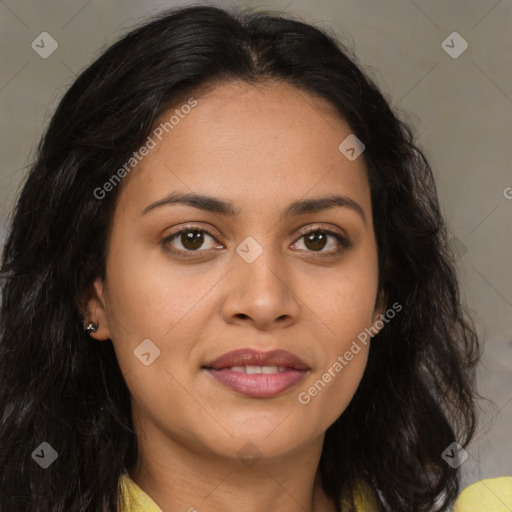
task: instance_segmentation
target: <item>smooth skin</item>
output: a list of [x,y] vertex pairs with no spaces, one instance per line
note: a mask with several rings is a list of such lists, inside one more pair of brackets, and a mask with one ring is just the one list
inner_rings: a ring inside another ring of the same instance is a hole
[[[343,413],[356,390],[366,367],[368,344],[305,406],[297,400],[300,392],[306,391],[346,352],[359,333],[372,326],[384,309],[379,306],[377,250],[372,220],[370,191],[363,155],[351,162],[337,148],[352,131],[330,104],[280,81],[254,85],[230,81],[195,97],[199,103],[162,139],[124,180],[114,214],[106,265],[106,279],[94,281],[95,294],[88,302],[88,317],[99,324],[95,340],[111,340],[132,398],[133,419],[139,442],[139,461],[128,471],[135,482],[166,512],[185,511],[193,507],[200,512],[265,512],[272,510],[295,512],[328,512],[335,509],[321,489],[316,474],[326,429]],[[311,369],[296,386],[273,398],[250,398],[223,386],[201,367],[226,352],[242,348],[287,350],[299,356]],[[208,211],[184,204],[166,204],[141,214],[146,207],[172,193],[197,193],[232,202],[237,216]],[[293,201],[340,194],[359,205],[364,215],[348,205],[281,218],[282,211]],[[151,339],[161,354],[147,367],[133,353],[144,339]],[[250,264],[235,249],[251,236],[264,251]],[[191,226],[210,232],[191,242],[184,236],[167,239],[176,232]],[[309,240],[300,229],[316,227],[324,237]],[[321,229],[334,231],[349,241],[347,248]],[[239,452],[245,447],[254,462],[244,463]]]

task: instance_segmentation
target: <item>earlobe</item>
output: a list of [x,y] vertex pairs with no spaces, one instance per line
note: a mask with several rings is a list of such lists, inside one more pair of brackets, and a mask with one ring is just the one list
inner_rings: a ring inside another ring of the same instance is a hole
[[86,313],[84,325],[84,329],[88,332],[89,336],[99,341],[107,340],[111,337],[108,325],[108,317],[106,307],[106,303],[104,283],[101,278],[97,277],[92,284],[90,289],[88,298],[86,300]]
[[377,297],[373,317],[373,329],[379,332],[384,325],[383,318],[385,315],[387,298],[384,290],[380,290]]

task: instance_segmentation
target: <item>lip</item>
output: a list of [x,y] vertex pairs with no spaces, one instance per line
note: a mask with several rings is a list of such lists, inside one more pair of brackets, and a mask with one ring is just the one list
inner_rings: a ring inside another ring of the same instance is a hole
[[235,366],[245,366],[249,365],[258,366],[278,366],[285,367],[297,370],[309,370],[310,368],[297,356],[285,350],[275,350],[264,352],[252,349],[238,349],[224,354],[211,362],[204,365],[205,368],[218,370]]
[[[225,354],[202,367],[205,371],[211,375],[220,383],[236,392],[249,397],[260,398],[266,398],[276,396],[290,389],[303,379],[310,369],[298,356],[283,350],[275,350],[264,352],[251,349],[239,349]],[[238,366],[279,366],[287,369],[271,374],[249,374],[229,369]]]

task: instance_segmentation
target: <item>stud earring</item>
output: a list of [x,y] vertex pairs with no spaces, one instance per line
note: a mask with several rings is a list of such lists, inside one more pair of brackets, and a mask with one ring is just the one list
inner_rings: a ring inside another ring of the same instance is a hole
[[83,329],[89,334],[96,332],[98,328],[98,324],[92,322],[88,322],[90,323]]

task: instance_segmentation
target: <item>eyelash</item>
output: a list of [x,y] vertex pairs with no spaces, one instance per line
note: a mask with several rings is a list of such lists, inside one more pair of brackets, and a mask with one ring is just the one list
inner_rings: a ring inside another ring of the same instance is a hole
[[[198,231],[204,234],[205,233],[216,240],[215,235],[208,230],[199,226],[189,225],[182,229],[165,238],[162,243],[166,251],[182,256],[191,258],[196,257],[193,253],[204,252],[206,251],[200,249],[193,251],[189,250],[185,251],[173,248],[169,250],[167,244],[172,241],[184,232]],[[351,245],[348,239],[336,232],[328,229],[317,226],[314,226],[301,231],[300,236],[295,243],[304,237],[311,233],[320,232],[331,236],[336,239],[339,245],[335,251],[321,251],[316,254],[339,255],[343,250],[348,249]],[[315,251],[306,251],[311,253],[315,254]]]

